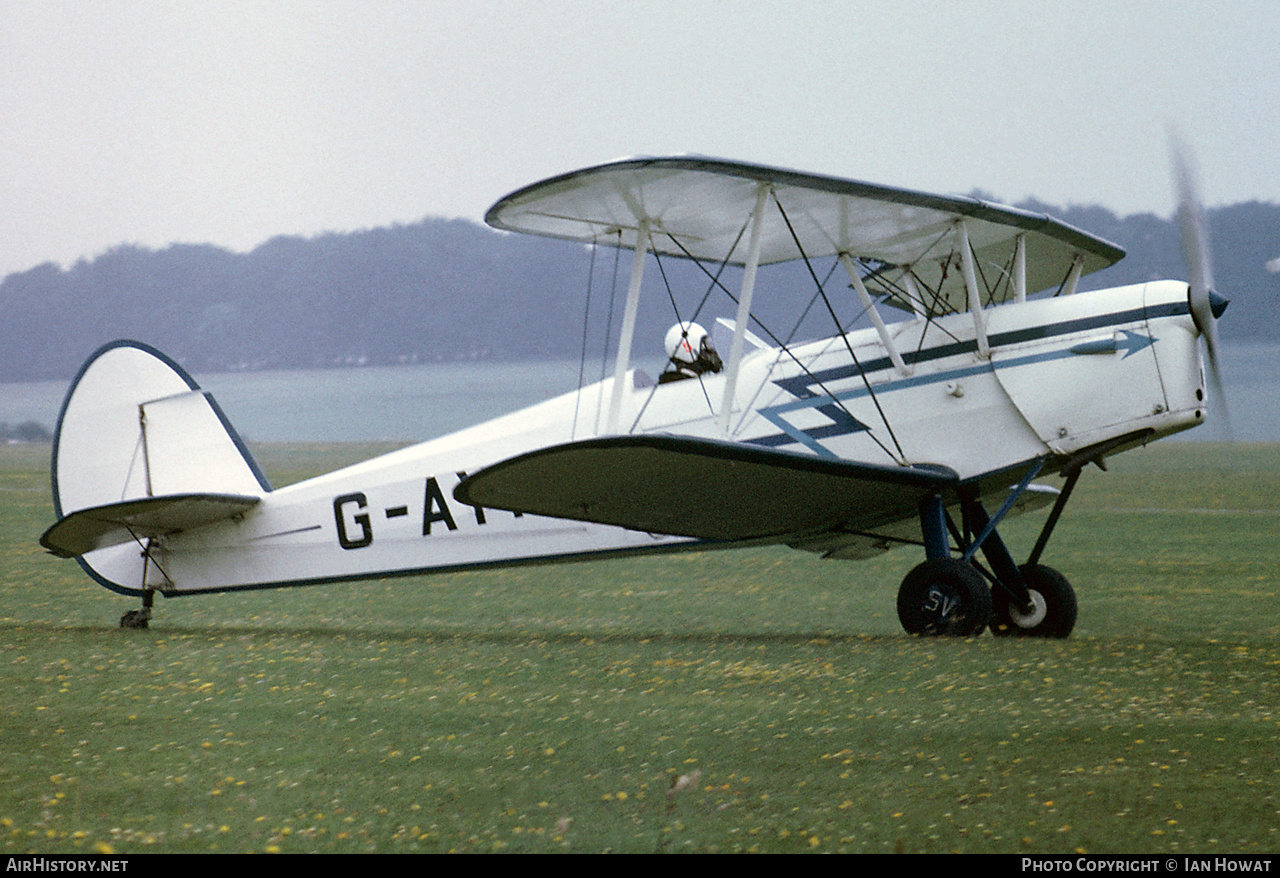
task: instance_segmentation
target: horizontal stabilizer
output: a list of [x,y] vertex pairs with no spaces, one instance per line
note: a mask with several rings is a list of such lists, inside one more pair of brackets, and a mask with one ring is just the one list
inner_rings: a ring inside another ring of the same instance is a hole
[[564,444],[508,459],[465,478],[455,489],[455,498],[466,504],[623,527],[634,530],[720,541],[763,540],[840,528],[862,529],[916,514],[922,497],[956,483],[958,474],[943,466],[898,467],[822,459],[803,454],[719,441],[663,435],[615,437]]
[[256,496],[225,494],[177,494],[136,499],[76,511],[62,518],[42,535],[39,543],[53,554],[67,558],[76,557],[95,550],[150,537],[157,537],[188,530],[242,514],[261,500]]

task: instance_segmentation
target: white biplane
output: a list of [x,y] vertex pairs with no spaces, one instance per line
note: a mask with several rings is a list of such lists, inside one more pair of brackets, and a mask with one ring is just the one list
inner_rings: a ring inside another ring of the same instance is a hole
[[[1122,259],[1122,249],[1046,216],[963,197],[947,197],[699,156],[625,160],[572,172],[501,198],[485,217],[493,227],[634,251],[612,377],[507,416],[282,489],[273,490],[213,399],[170,359],[141,343],[118,341],[95,352],[74,380],[59,417],[51,471],[57,521],[40,540],[54,554],[75,559],[102,586],[144,599],[120,624],[145,627],[157,592],[167,597],[650,552],[783,544],[834,559],[861,559],[902,543],[922,546],[926,559],[901,582],[896,605],[905,630],[922,635],[1018,634],[1065,637],[1077,620],[1076,598],[1065,577],[1039,561],[1081,470],[1091,462],[1203,423],[1207,400],[1199,337],[1215,363],[1215,322],[1226,302],[1210,292],[1206,261],[1195,260],[1192,282],[1162,281],[1091,292],[1076,291],[1079,278]],[[713,340],[691,320],[678,321],[667,342],[671,368],[656,382],[630,363],[645,263],[667,257],[691,260],[709,277],[709,289],[736,302],[736,319],[719,319]],[[792,345],[752,320],[758,267],[802,260],[834,325],[831,336]],[[1053,504],[1028,560],[1019,565],[996,529],[1007,515]],[[861,307],[869,322],[856,330],[836,319],[836,305]],[[842,272],[833,292],[814,267],[820,259]],[[1204,252],[1202,232],[1191,209],[1192,248]],[[1032,481],[1053,474],[1066,477],[1061,491]],[[741,281],[729,290],[720,279],[729,265]]]

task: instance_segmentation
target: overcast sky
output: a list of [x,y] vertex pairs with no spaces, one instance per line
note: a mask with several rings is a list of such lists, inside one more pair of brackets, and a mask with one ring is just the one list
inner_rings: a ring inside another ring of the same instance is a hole
[[943,193],[983,190],[1009,203],[1032,195],[1053,204],[1100,204],[1120,213],[1173,211],[1166,131],[1175,122],[1196,151],[1205,202],[1280,201],[1280,16],[1273,0],[1050,2],[1031,0],[784,2],[631,2],[247,0],[89,2],[0,0],[0,108],[0,275],[52,261],[67,265],[126,241],[159,248],[171,242],[212,243],[244,251],[275,235],[366,228],[440,215],[479,219],[506,192],[550,175],[628,155],[704,153]]

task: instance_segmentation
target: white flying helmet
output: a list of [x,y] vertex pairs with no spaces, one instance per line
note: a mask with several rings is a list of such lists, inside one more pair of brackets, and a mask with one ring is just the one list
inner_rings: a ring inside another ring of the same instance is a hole
[[703,340],[708,336],[706,331],[700,324],[685,321],[672,326],[668,331],[665,338],[665,348],[670,359],[679,363],[690,364],[694,363],[698,356]]

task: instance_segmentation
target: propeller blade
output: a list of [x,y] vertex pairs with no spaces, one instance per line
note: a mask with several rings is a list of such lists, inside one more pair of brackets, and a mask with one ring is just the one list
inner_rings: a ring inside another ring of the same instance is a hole
[[1181,137],[1174,132],[1170,137],[1170,144],[1178,204],[1177,217],[1182,243],[1183,254],[1190,272],[1190,279],[1193,289],[1205,292],[1213,288],[1211,255],[1196,175],[1191,162],[1190,154]]
[[1231,433],[1222,378],[1221,347],[1217,330],[1217,319],[1226,308],[1227,300],[1214,292],[1211,249],[1198,184],[1189,149],[1175,130],[1170,132],[1170,146],[1178,202],[1177,217],[1184,257],[1189,273],[1189,305],[1192,316],[1204,340],[1208,363],[1208,377],[1214,395],[1222,407],[1229,440]]

